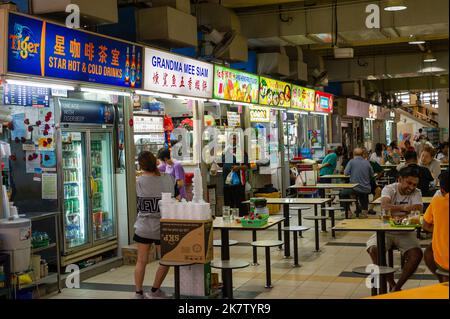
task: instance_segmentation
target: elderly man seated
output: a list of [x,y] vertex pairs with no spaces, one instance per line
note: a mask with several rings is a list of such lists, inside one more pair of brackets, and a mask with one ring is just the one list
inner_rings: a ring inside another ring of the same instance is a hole
[[343,189],[340,194],[340,198],[347,198],[354,194],[358,198],[357,211],[357,215],[363,218],[367,217],[369,201],[369,195],[372,190],[371,183],[371,179],[374,174],[373,168],[368,160],[363,158],[364,150],[361,148],[356,148],[353,153],[355,157],[349,161],[343,173],[350,176],[350,183],[359,184],[358,186],[351,190]]

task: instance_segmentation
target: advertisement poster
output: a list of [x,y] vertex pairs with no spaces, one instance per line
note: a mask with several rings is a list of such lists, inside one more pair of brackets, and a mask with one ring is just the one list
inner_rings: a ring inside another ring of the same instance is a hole
[[57,174],[53,173],[43,173],[42,176],[42,199],[57,199]]
[[56,171],[56,155],[55,151],[40,151],[41,157],[41,167],[43,171]]
[[213,65],[209,63],[203,62],[186,57],[154,49],[145,48],[145,56],[144,89],[152,91],[178,95],[182,95],[203,98],[211,98],[213,87]]
[[259,76],[252,74],[216,65],[214,67],[214,98],[247,103],[258,103],[258,94]]
[[310,142],[311,148],[321,148],[323,147],[322,142],[322,138],[321,131],[319,130],[308,130],[308,138]]
[[25,125],[25,113],[19,113],[17,114],[13,114],[12,117],[12,122],[13,128],[11,132],[11,139],[13,140],[25,138],[27,137],[27,133]]
[[271,109],[270,108],[262,107],[251,107],[250,110],[250,122],[262,123],[266,123],[270,122],[270,113]]
[[319,91],[315,91],[315,112],[332,113],[333,111],[333,95]]
[[26,160],[26,173],[35,173],[35,169],[37,168],[40,168],[40,156],[36,153],[33,151],[27,151],[25,152]]
[[260,77],[259,96],[259,104],[263,105],[284,107],[288,108],[291,104],[291,84],[263,77]]
[[378,107],[375,105],[370,104],[369,107],[369,118],[373,119],[377,119],[378,113]]
[[227,116],[228,126],[233,127],[240,127],[240,117],[239,113],[235,112],[233,112],[227,111]]
[[61,123],[72,123],[95,124],[114,124],[114,117],[115,113],[112,105],[100,102],[90,101],[75,100],[69,99],[60,100],[61,116]]
[[292,96],[291,107],[294,108],[305,111],[314,111],[315,107],[315,90],[295,85],[293,85],[292,88]]
[[142,58],[142,47],[97,35],[73,29],[28,17],[10,13],[9,17],[8,38],[8,72],[27,74],[45,77],[49,77],[87,82],[133,88],[141,88]]

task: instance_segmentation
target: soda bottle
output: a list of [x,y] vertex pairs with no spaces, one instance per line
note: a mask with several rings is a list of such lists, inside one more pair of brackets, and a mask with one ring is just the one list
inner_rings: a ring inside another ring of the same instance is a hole
[[130,74],[129,76],[130,68],[129,51],[129,47],[127,47],[126,59],[125,66],[125,84],[128,85],[130,80]]

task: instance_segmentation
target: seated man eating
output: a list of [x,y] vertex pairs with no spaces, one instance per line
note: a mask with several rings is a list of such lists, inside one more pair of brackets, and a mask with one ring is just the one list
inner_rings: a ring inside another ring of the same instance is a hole
[[[417,168],[408,166],[400,170],[398,182],[385,186],[382,191],[381,198],[381,206],[383,210],[390,211],[392,218],[398,218],[405,217],[413,211],[417,210],[422,211],[423,207],[421,192],[417,188],[419,181],[419,172]],[[405,259],[405,263],[400,278],[396,284],[393,274],[386,276],[392,292],[393,291],[399,291],[404,284],[408,279],[416,270],[423,256],[419,241],[416,237],[415,232],[408,232],[386,232],[386,251],[394,246],[402,252]],[[367,250],[374,264],[378,264],[377,247],[376,235],[374,234],[367,243]]]

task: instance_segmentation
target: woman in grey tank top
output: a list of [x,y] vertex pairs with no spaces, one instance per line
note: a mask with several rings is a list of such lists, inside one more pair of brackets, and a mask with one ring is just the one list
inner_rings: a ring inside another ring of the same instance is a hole
[[143,174],[138,178],[136,183],[137,199],[137,218],[134,226],[135,232],[133,239],[137,242],[138,250],[138,256],[135,271],[136,298],[140,299],[149,298],[166,298],[167,296],[160,288],[168,272],[169,267],[160,265],[157,270],[151,292],[143,294],[143,284],[148,257],[150,245],[154,243],[159,253],[160,250],[160,217],[159,202],[161,199],[161,193],[174,193],[175,184],[173,178],[169,175],[160,173],[157,164],[156,158],[151,152],[145,151],[139,154],[138,158],[139,166],[143,170]]

